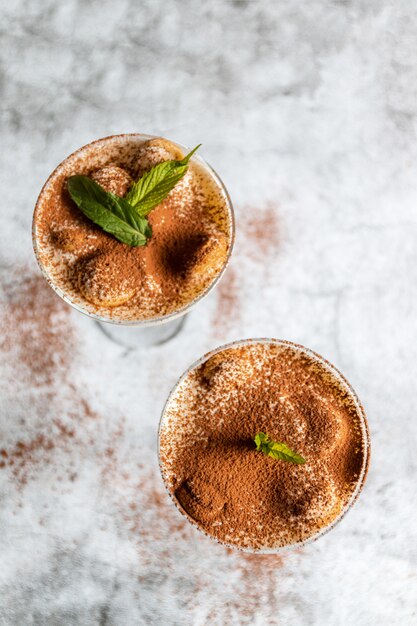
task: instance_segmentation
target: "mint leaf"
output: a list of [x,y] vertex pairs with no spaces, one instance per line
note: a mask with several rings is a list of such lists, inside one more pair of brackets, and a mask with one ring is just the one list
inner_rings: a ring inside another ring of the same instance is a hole
[[97,183],[86,176],[77,175],[69,178],[67,182],[68,191],[72,199],[83,213],[87,217],[105,231],[113,235],[120,241],[134,247],[145,245],[151,234],[151,229],[147,220],[139,215],[125,199],[106,191]]
[[267,442],[268,440],[268,438],[266,434],[262,432],[260,432],[255,436],[254,440],[257,447],[257,450],[260,451],[261,449],[262,444]]
[[277,459],[297,464],[303,464],[307,461],[300,455],[291,450],[285,443],[275,442],[270,439],[267,434],[261,432],[256,434],[254,440],[258,452],[259,450],[267,456]]
[[188,154],[181,160],[165,161],[155,166],[141,177],[131,188],[124,199],[143,217],[147,216],[151,210],[166,198],[169,193],[183,177],[187,171],[189,162],[192,156],[202,144],[199,144]]

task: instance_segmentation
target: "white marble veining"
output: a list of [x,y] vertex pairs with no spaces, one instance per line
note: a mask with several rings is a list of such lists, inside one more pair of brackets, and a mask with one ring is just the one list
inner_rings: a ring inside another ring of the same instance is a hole
[[[47,626],[215,625],[364,626],[417,623],[417,483],[415,392],[417,376],[417,5],[412,0],[299,0],[180,2],[117,0],[17,0],[0,4],[1,201],[1,299],[2,315],[0,449],[7,451],[0,472],[0,625]],[[366,486],[356,506],[335,530],[307,548],[278,557],[252,557],[227,552],[184,525],[162,488],[156,460],[156,429],[163,402],[179,374],[205,351],[227,341],[248,336],[273,336],[303,343],[330,359],[352,381],[367,411],[373,442],[371,468]],[[93,323],[58,301],[49,319],[51,331],[45,340],[43,312],[56,296],[39,281],[30,240],[32,209],[43,181],[61,159],[89,140],[114,133],[135,131],[164,135],[188,146],[203,142],[202,154],[222,176],[235,203],[238,235],[232,264],[219,287],[188,317],[182,333],[166,345],[140,352],[128,351],[105,338]],[[27,466],[21,467],[18,442],[26,447]],[[40,291],[26,302],[28,283]]]

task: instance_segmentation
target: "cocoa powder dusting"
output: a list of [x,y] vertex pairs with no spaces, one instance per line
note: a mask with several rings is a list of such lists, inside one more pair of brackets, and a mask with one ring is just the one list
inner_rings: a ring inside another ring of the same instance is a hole
[[[95,413],[89,403],[75,387],[67,382],[72,364],[78,353],[77,341],[71,321],[71,309],[53,293],[42,276],[35,274],[26,266],[16,266],[7,272],[0,287],[0,309],[3,322],[3,332],[0,342],[0,360],[2,364],[4,417],[8,419],[7,428],[0,428],[2,439],[0,445],[0,469],[9,470],[11,478],[18,490],[22,490],[30,478],[36,476],[38,470],[54,461],[55,456],[71,451],[72,446],[83,444],[83,436],[78,427],[81,419],[94,417]],[[68,466],[68,473],[74,471]]]
[[66,370],[68,366],[68,353],[73,343],[73,337],[68,327],[69,308],[53,294],[42,276],[30,274],[27,267],[16,268],[10,277],[10,282],[6,282],[3,286],[3,295],[1,305],[4,330],[0,339],[0,351],[6,361],[19,363],[21,367],[19,372],[20,376],[25,375],[31,381],[35,380],[37,385],[44,384],[51,384],[55,369]]
[[266,257],[274,255],[277,251],[280,241],[280,234],[277,205],[269,204],[262,208],[246,208],[244,212],[245,217],[242,221],[242,233],[244,241],[244,252],[248,255],[255,261],[265,261]]
[[[322,362],[291,345],[249,343],[217,353],[185,377],[178,387],[165,413],[160,435],[161,466],[168,488],[175,499],[199,527],[222,542],[253,549],[272,548],[290,543],[301,542],[315,534],[330,523],[342,512],[352,495],[363,471],[366,452],[358,407],[347,389]],[[253,438],[259,431],[265,432],[274,440],[284,442],[308,460],[304,466],[275,460],[256,451]]]
[[239,286],[235,269],[232,264],[227,270],[218,285],[216,291],[217,301],[217,305],[214,318],[214,328],[217,334],[222,334],[234,326],[238,318],[240,310],[239,290]]
[[249,274],[254,280],[262,282],[264,278],[256,278],[254,272],[254,264],[256,264],[256,272],[263,275],[274,267],[273,258],[278,252],[280,241],[280,234],[277,207],[271,203],[263,207],[244,207],[240,214],[235,250],[230,264],[216,289],[217,304],[213,318],[213,334],[217,337],[223,337],[241,322],[241,313],[242,303],[240,297],[242,292],[241,283],[247,281]]

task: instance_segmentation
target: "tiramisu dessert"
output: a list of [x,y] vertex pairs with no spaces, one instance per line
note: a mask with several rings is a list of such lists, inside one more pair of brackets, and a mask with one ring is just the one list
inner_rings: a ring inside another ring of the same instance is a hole
[[169,398],[161,420],[159,438],[161,472],[167,488],[178,508],[202,531],[225,544],[253,551],[273,551],[292,544],[300,544],[321,534],[339,519],[356,498],[365,479],[369,457],[369,442],[365,414],[352,388],[333,366],[311,351],[288,342],[269,340],[249,340],[224,347],[202,359],[182,377]]
[[177,144],[162,138],[133,134],[109,137],[91,143],[71,155],[53,172],[41,192],[35,209],[33,230],[35,251],[42,270],[57,292],[82,311],[105,320],[130,323],[159,319],[182,310],[205,293],[224,269],[230,253],[233,235],[232,209],[225,189],[217,176],[205,162],[195,154],[197,148],[187,154]]

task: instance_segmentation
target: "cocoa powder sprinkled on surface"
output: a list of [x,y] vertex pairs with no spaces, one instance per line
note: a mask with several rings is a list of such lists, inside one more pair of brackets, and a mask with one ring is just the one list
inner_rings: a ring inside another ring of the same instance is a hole
[[[0,470],[9,471],[10,480],[20,492],[31,478],[35,478],[43,466],[51,464],[60,457],[59,467],[63,470],[62,453],[68,453],[74,446],[83,445],[84,439],[80,423],[84,418],[93,418],[96,414],[82,394],[67,378],[78,352],[77,339],[72,325],[70,308],[51,291],[43,277],[26,266],[16,266],[5,273],[0,289],[0,310],[3,323],[3,332],[0,342],[0,358],[3,373],[2,390],[4,424],[0,424]],[[73,473],[73,468],[68,466],[68,472]]]
[[224,337],[240,323],[243,303],[240,298],[242,281],[246,282],[249,274],[253,280],[264,280],[264,278],[255,278],[255,273],[263,276],[272,268],[271,259],[279,253],[280,239],[278,208],[272,204],[261,207],[244,207],[238,220],[239,226],[234,253],[230,265],[218,285],[216,291],[217,305],[214,313],[212,325],[215,337]]
[[274,255],[278,250],[280,242],[279,215],[277,206],[273,204],[269,204],[262,208],[246,208],[244,212],[244,218],[241,222],[244,249],[246,254],[255,261],[265,261],[266,257]]
[[57,369],[64,371],[68,368],[69,361],[68,356],[74,341],[69,322],[69,308],[53,294],[42,276],[30,273],[26,266],[16,268],[8,274],[9,280],[2,285],[2,295],[0,304],[2,312],[3,333],[0,339],[0,351],[6,364],[19,363],[19,376],[25,376],[33,384],[51,384],[54,373]]
[[214,317],[214,326],[215,334],[223,334],[228,330],[232,328],[239,316],[240,309],[239,288],[236,272],[232,264],[227,270],[224,276],[219,283],[216,291],[217,305]]
[[[165,413],[160,435],[161,467],[170,492],[197,525],[209,534],[226,543],[254,549],[270,548],[303,541],[320,531],[339,515],[351,498],[363,469],[365,450],[358,408],[347,389],[322,362],[291,345],[263,344],[251,343],[219,352],[187,375],[177,388]],[[295,465],[270,458],[256,451],[252,438],[260,431],[268,433],[273,440],[285,442],[307,460],[306,465]]]

